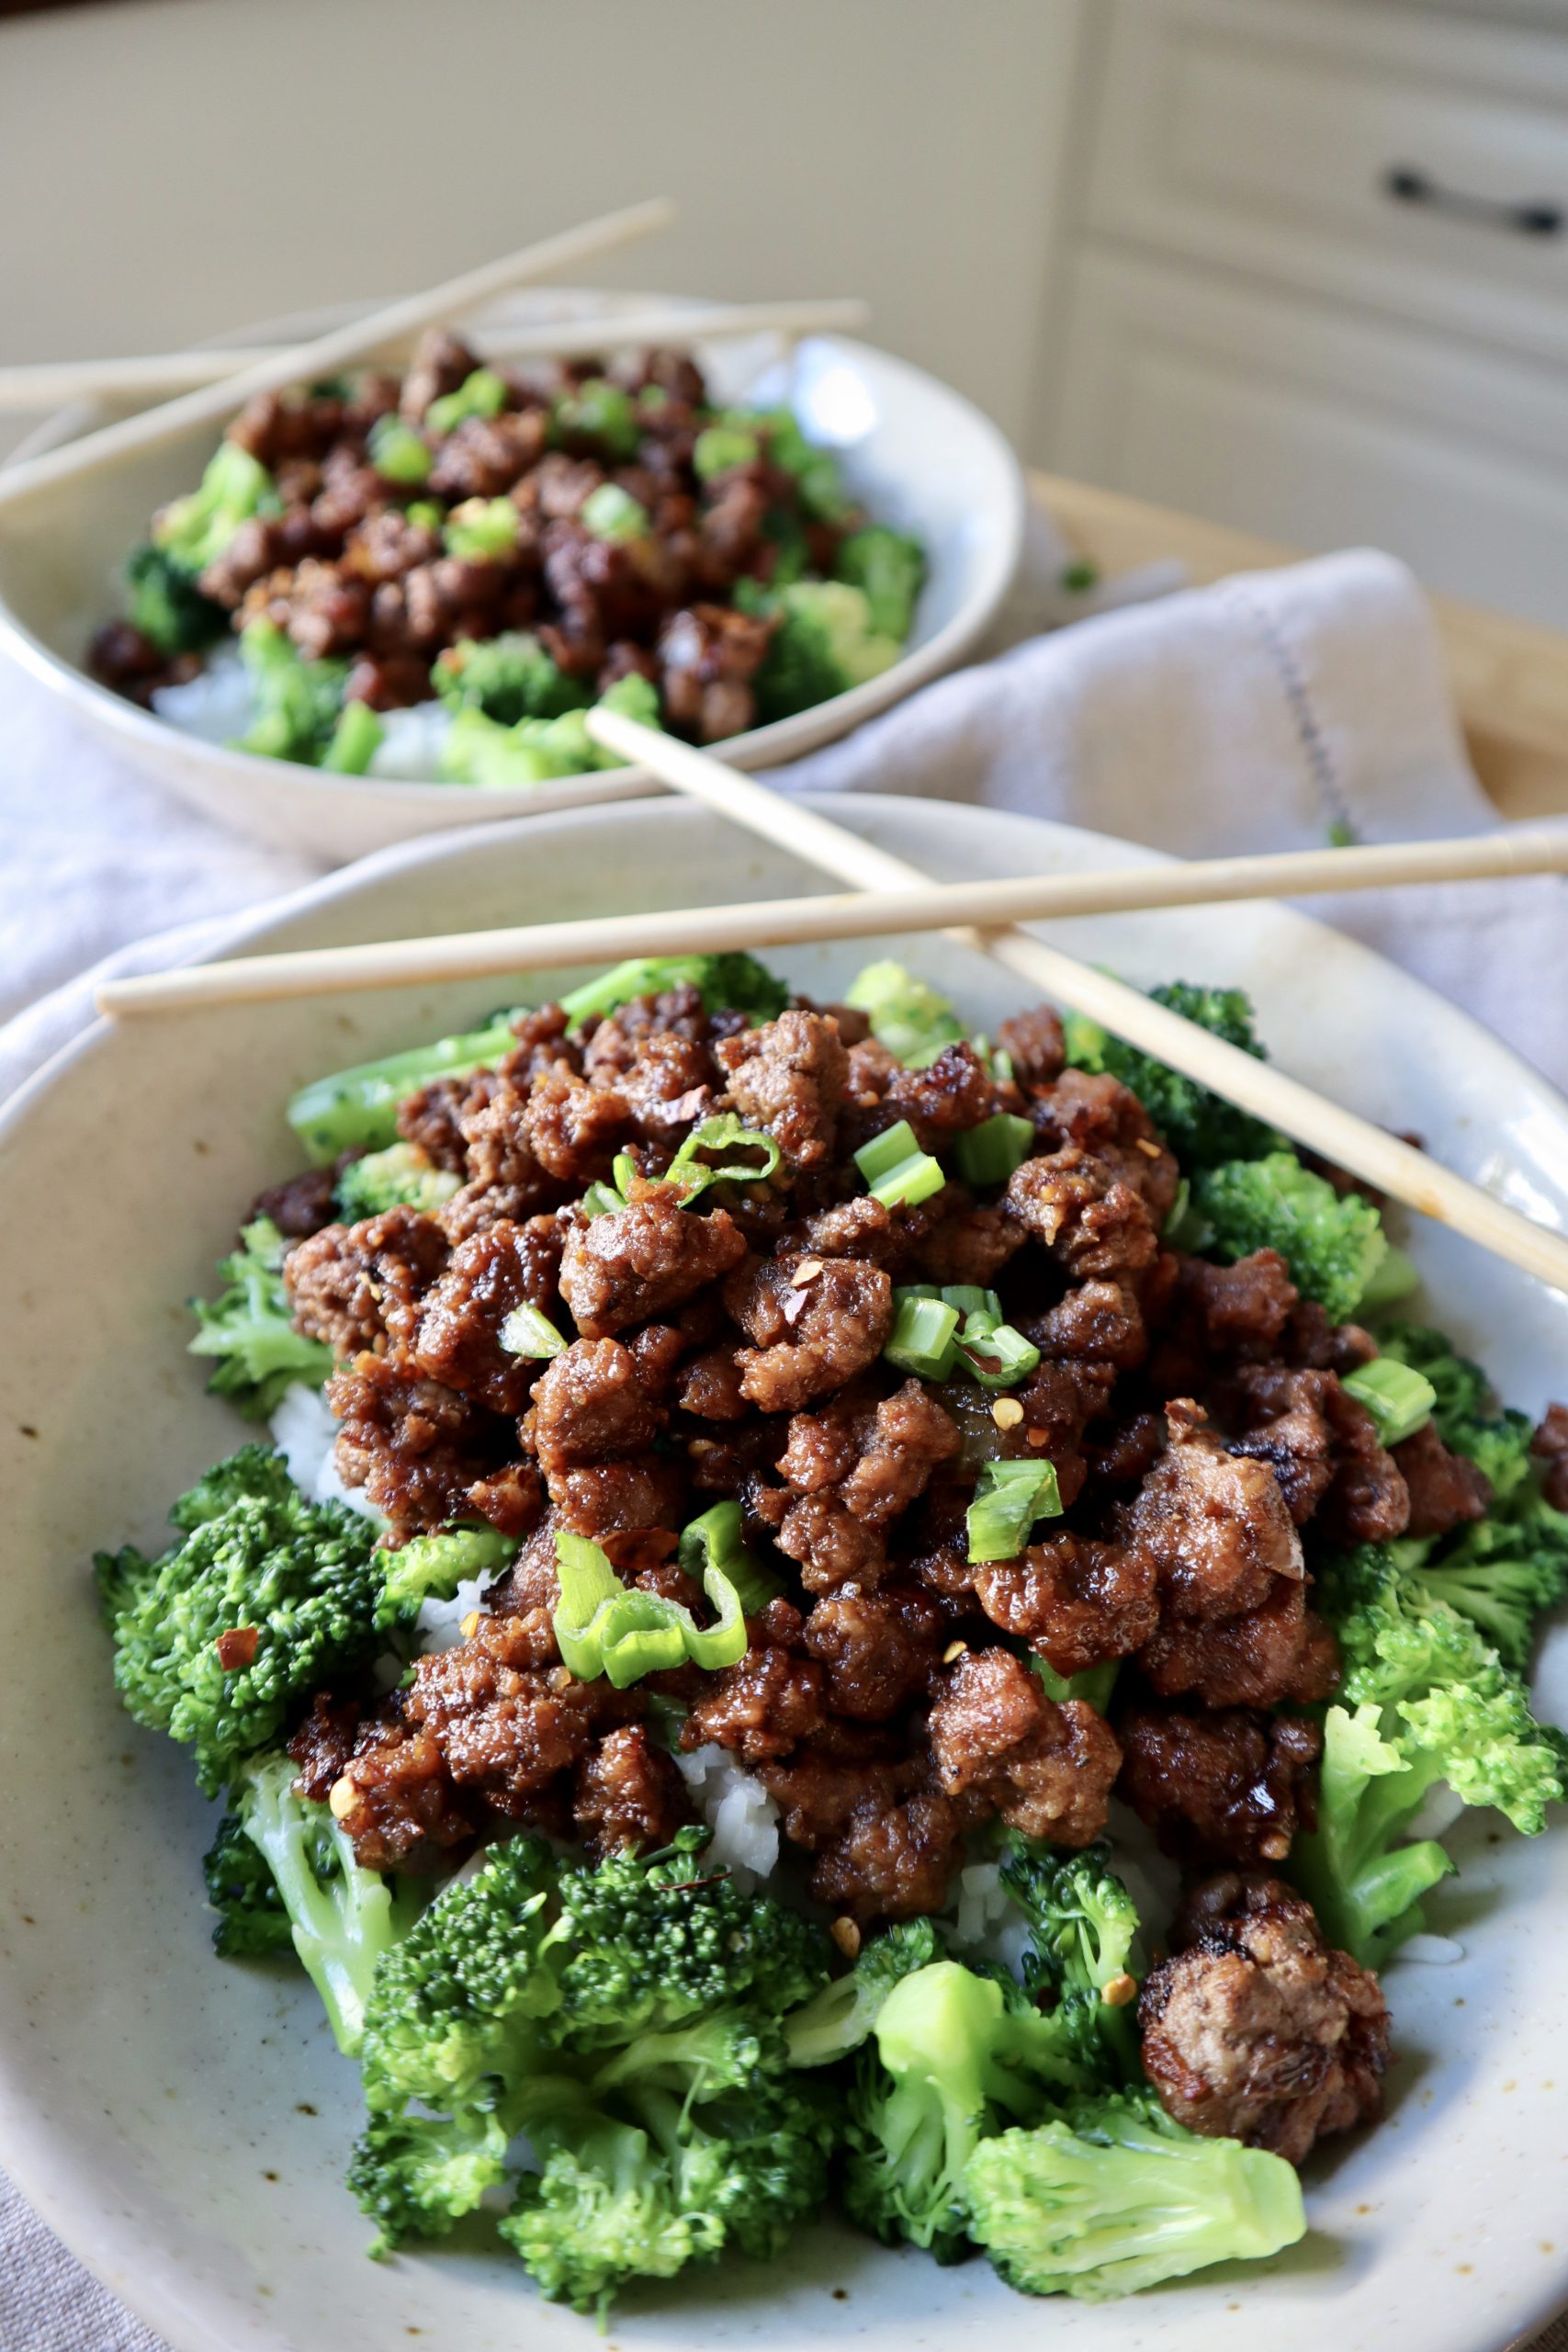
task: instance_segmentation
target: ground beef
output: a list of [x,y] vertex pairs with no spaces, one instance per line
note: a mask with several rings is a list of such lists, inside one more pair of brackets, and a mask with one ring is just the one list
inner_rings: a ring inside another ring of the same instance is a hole
[[1229,1453],[1206,1426],[1202,1409],[1189,1400],[1178,1400],[1167,1408],[1171,1443],[1145,1481],[1127,1521],[1130,1539],[1148,1550],[1159,1571],[1163,1603],[1174,1617],[1211,1624],[1258,1607],[1279,1579],[1300,1583],[1305,1573],[1302,1547],[1273,1470],[1265,1463]]
[[635,1722],[613,1731],[577,1765],[574,1780],[572,1812],[573,1825],[598,1854],[631,1846],[663,1847],[691,1815],[684,1782],[671,1758],[653,1742],[644,1724]]
[[1113,1171],[1109,1162],[1071,1142],[1051,1155],[1025,1160],[1010,1176],[1004,1195],[1006,1208],[1047,1249],[1070,1277],[1077,1280],[1136,1276],[1152,1265],[1158,1252],[1158,1224],[1139,1191]]
[[580,1329],[590,1339],[600,1339],[654,1316],[661,1316],[736,1267],[746,1255],[746,1241],[722,1207],[701,1216],[682,1206],[673,1191],[667,1189],[635,1199],[628,1206],[573,1226],[567,1236],[560,1287]]
[[922,1791],[892,1804],[874,1793],[863,1799],[852,1814],[843,1830],[819,1851],[809,1880],[809,1891],[817,1901],[863,1924],[878,1919],[901,1920],[940,1912],[946,1905],[952,1876],[963,1859],[962,1838],[977,1816],[974,1808],[936,1791]]
[[679,1463],[651,1452],[633,1459],[604,1462],[550,1472],[547,1484],[549,1497],[566,1527],[613,1550],[613,1539],[645,1530],[675,1532],[685,1521],[684,1482]]
[[1163,1698],[1190,1694],[1208,1708],[1268,1707],[1289,1702],[1304,1706],[1331,1697],[1338,1679],[1338,1653],[1332,1634],[1307,1607],[1303,1585],[1280,1576],[1266,1600],[1236,1616],[1217,1623],[1168,1618],[1137,1656],[1137,1662],[1155,1691]]
[[1221,1864],[1278,1863],[1287,1858],[1299,1826],[1314,1826],[1314,1778],[1323,1737],[1316,1724],[1303,1717],[1237,1709],[1201,1714],[1135,1705],[1118,1713],[1114,1724],[1124,1755],[1118,1792],[1156,1833],[1163,1849],[1187,1863],[1213,1868]]
[[1568,1513],[1568,1407],[1553,1402],[1534,1432],[1531,1442],[1531,1453],[1545,1464],[1543,1484],[1544,1498],[1551,1508]]
[[244,1222],[267,1217],[288,1239],[301,1239],[312,1236],[333,1222],[335,1172],[333,1169],[310,1170],[256,1196]]
[[1003,1204],[975,1205],[959,1186],[949,1184],[940,1197],[943,1214],[919,1241],[914,1254],[920,1277],[940,1286],[969,1284],[988,1288],[1028,1238],[1026,1231]]
[[830,1159],[848,1074],[848,1057],[831,1016],[803,1011],[784,1012],[775,1021],[718,1042],[716,1055],[728,1076],[728,1092],[733,1105],[749,1125],[761,1127],[777,1142],[792,1170],[818,1168]]
[[1236,2138],[1301,2164],[1318,2139],[1378,2118],[1389,2053],[1387,2011],[1375,1976],[1325,1944],[1309,1904],[1278,1879],[1233,1871],[1193,1891],[1173,1939],[1182,1948],[1150,1972],[1138,2004],[1145,2066],[1168,2114],[1199,2134]]
[[1080,1701],[1057,1705],[1011,1653],[999,1647],[965,1655],[955,1663],[930,1717],[928,1734],[938,1782],[949,1796],[973,1792],[1022,1834],[1072,1848],[1089,1844],[1104,1829],[1108,1795],[1121,1764],[1121,1750],[1103,1719]]
[[735,1752],[747,1765],[788,1755],[797,1743],[816,1731],[824,1720],[826,1678],[822,1666],[783,1645],[755,1642],[740,1663],[711,1676],[683,1724],[680,1743],[689,1751],[710,1742]]
[[[753,616],[719,605],[699,603],[671,617],[660,635],[658,651],[667,716],[678,729],[703,743],[720,740],[750,729],[757,714],[752,681],[766,653],[775,626],[771,618]],[[755,541],[766,508],[757,510],[750,537]]]
[[1179,1167],[1137,1096],[1111,1075],[1068,1069],[1030,1105],[1036,1133],[1045,1148],[1059,1151],[1075,1145],[1099,1160],[1111,1177],[1124,1183],[1144,1200],[1157,1230],[1175,1206],[1179,1182]]
[[997,1051],[1010,1057],[1017,1083],[1028,1094],[1043,1092],[1052,1085],[1066,1067],[1065,1034],[1059,1017],[1049,1007],[1036,1006],[1004,1021],[998,1027],[995,1040]]
[[1404,1532],[1412,1538],[1431,1538],[1448,1533],[1456,1527],[1483,1519],[1492,1499],[1491,1482],[1477,1464],[1446,1447],[1431,1420],[1392,1449],[1392,1459],[1409,1493],[1409,1514]]
[[1154,1557],[1140,1546],[1102,1543],[1064,1533],[1031,1546],[1016,1560],[975,1567],[974,1589],[987,1617],[1005,1633],[1025,1641],[1059,1673],[1069,1676],[1134,1653],[1154,1635],[1158,1623],[1157,1569]]
[[1299,1296],[1283,1258],[1275,1250],[1262,1249],[1225,1267],[1190,1257],[1181,1259],[1179,1286],[1180,1311],[1201,1354],[1261,1362],[1279,1353]]
[[827,1670],[826,1702],[835,1715],[855,1722],[886,1722],[923,1691],[947,1638],[946,1616],[931,1597],[914,1587],[886,1587],[872,1594],[851,1588],[818,1600],[806,1623],[805,1647]]
[[1109,1363],[1118,1371],[1137,1370],[1148,1354],[1148,1340],[1142,1309],[1135,1290],[1123,1282],[1089,1281],[1071,1288],[1044,1314],[1025,1319],[1024,1333],[1051,1360],[1083,1359]]
[[538,1513],[538,1478],[524,1464],[512,1464],[510,1476],[496,1478],[517,1447],[512,1426],[440,1382],[424,1377],[405,1359],[364,1351],[339,1366],[327,1385],[327,1400],[342,1424],[334,1451],[339,1473],[349,1487],[363,1487],[367,1499],[402,1532],[416,1532],[479,1511],[509,1533],[525,1533]]
[[590,1084],[563,1063],[540,1073],[532,1080],[521,1123],[521,1138],[534,1160],[550,1176],[578,1191],[609,1178],[615,1155],[633,1136],[633,1120],[626,1102],[613,1088]]
[[528,1428],[533,1448],[547,1476],[638,1453],[649,1446],[664,1426],[665,1414],[648,1394],[632,1352],[617,1340],[579,1340],[548,1363],[535,1390]]
[[432,1732],[455,1787],[508,1821],[530,1819],[559,1774],[570,1771],[592,1752],[600,1736],[644,1712],[646,1697],[634,1690],[619,1693],[606,1680],[585,1685],[542,1655],[548,1630],[532,1620],[483,1616],[470,1637],[457,1646],[417,1660],[414,1682],[402,1700],[409,1723]]
[[1265,1363],[1240,1366],[1226,1389],[1227,1416],[1234,1430],[1233,1450],[1271,1465],[1297,1525],[1312,1520],[1318,1533],[1334,1544],[1388,1541],[1406,1531],[1410,1507],[1409,1492],[1398,1464],[1382,1444],[1371,1414],[1345,1390],[1335,1372]]
[[998,1092],[984,1062],[970,1044],[961,1040],[944,1046],[931,1062],[918,1069],[897,1068],[883,1100],[894,1117],[908,1120],[922,1149],[937,1154],[950,1147],[954,1136],[991,1117],[1000,1106]]
[[793,1252],[783,1258],[745,1265],[729,1277],[723,1293],[729,1311],[754,1346],[739,1352],[742,1395],[765,1412],[795,1411],[839,1387],[875,1362],[892,1329],[892,1285],[886,1272],[855,1259],[813,1260]]
[[423,1298],[411,1351],[420,1371],[500,1413],[515,1417],[524,1408],[541,1366],[536,1360],[507,1351],[500,1336],[506,1318],[519,1305],[531,1304],[547,1314],[556,1309],[561,1237],[555,1219],[542,1216],[522,1226],[502,1220],[461,1243],[453,1252],[445,1271]]
[[335,1355],[345,1357],[390,1340],[402,1344],[412,1337],[423,1293],[441,1272],[447,1258],[447,1238],[436,1219],[401,1205],[351,1227],[331,1224],[298,1244],[284,1259],[283,1278],[298,1330],[332,1347]]

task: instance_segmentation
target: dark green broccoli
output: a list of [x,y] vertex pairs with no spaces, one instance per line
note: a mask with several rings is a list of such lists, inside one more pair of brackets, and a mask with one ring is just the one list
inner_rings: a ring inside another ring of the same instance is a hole
[[215,1951],[222,1957],[265,1956],[282,1952],[294,1956],[292,1923],[272,1871],[236,1813],[225,1814],[202,1864],[208,1902],[219,1917],[211,1938]]
[[619,2286],[637,2276],[665,2276],[730,2244],[750,2252],[775,2251],[788,2224],[820,2202],[837,2120],[832,2096],[789,2075],[781,2018],[826,1979],[829,1945],[820,1929],[765,1898],[739,1896],[727,1874],[704,1868],[705,1831],[687,1830],[658,1856],[615,1855],[597,1867],[556,1859],[542,1839],[521,1838],[490,1850],[479,1871],[449,1886],[377,1970],[361,2057],[371,2118],[350,2181],[389,2246],[409,2234],[439,2235],[503,2179],[508,2140],[525,2130],[543,2170],[522,2180],[504,2233],[547,2293],[601,2310]]
[[687,984],[697,989],[709,1013],[723,1010],[745,1013],[754,1024],[775,1019],[788,1002],[788,987],[749,954],[739,951],[706,955],[635,958],[616,966],[563,996],[559,1001],[573,1030],[613,1012],[623,1003]]
[[1495,1806],[1527,1836],[1542,1830],[1546,1805],[1568,1792],[1562,1736],[1535,1721],[1524,1685],[1427,1572],[1430,1544],[1408,1541],[1361,1546],[1320,1566],[1316,1600],[1339,1638],[1345,1671],[1338,1703],[1327,1712],[1317,1829],[1293,1848],[1291,1869],[1313,1900],[1329,1939],[1364,1961],[1377,1963],[1422,1924],[1418,1897],[1452,1866],[1433,1841],[1401,1842],[1428,1788],[1442,1779],[1466,1804]]
[[170,1512],[183,1538],[158,1560],[149,1560],[131,1547],[96,1560],[100,1594],[115,1641],[115,1683],[134,1719],[194,1747],[199,1786],[214,1795],[247,1756],[276,1740],[295,1709],[335,1672],[361,1662],[375,1645],[374,1615],[381,1583],[372,1524],[338,1503],[311,1504],[291,1486],[282,1458],[262,1445],[250,1445],[207,1475]]
[[261,1216],[242,1229],[240,1249],[219,1263],[218,1273],[223,1286],[212,1301],[191,1300],[199,1329],[188,1346],[191,1353],[219,1360],[208,1384],[210,1392],[226,1397],[247,1419],[267,1419],[287,1388],[296,1383],[321,1387],[332,1371],[332,1349],[296,1331],[281,1273],[287,1241],[272,1220]]
[[201,593],[191,574],[184,570],[162,548],[146,542],[133,551],[126,565],[127,617],[154,646],[168,654],[203,650],[222,636],[229,628],[229,616],[222,606]]
[[1229,1263],[1263,1249],[1274,1249],[1285,1259],[1294,1283],[1304,1295],[1319,1302],[1335,1323],[1349,1320],[1389,1250],[1378,1211],[1358,1193],[1338,1194],[1327,1182],[1303,1167],[1292,1151],[1277,1150],[1261,1157],[1209,1167],[1198,1173],[1192,1199],[1210,1227],[1203,1252]]
[[[287,1925],[288,1942],[321,1995],[334,2038],[345,2054],[354,2055],[360,2046],[367,2006],[378,1962],[410,1930],[419,1912],[419,1896],[413,1890],[394,1891],[381,1875],[358,1866],[351,1840],[327,1807],[296,1792],[296,1767],[285,1753],[275,1751],[249,1759],[239,1768],[231,1792],[236,1826],[269,1875]],[[230,1909],[214,1940],[221,1952],[260,1949],[232,1940],[233,1930],[244,1931]],[[271,1921],[271,1910],[264,1904],[253,1905],[250,1917]],[[221,1940],[231,1921],[231,1941]]]
[[[509,727],[500,726],[477,707],[466,704],[456,711],[441,750],[441,771],[447,779],[486,788],[529,787],[549,780],[625,765],[620,756],[601,747],[587,734],[585,710],[575,707],[550,719],[525,718]],[[630,673],[607,688],[595,707],[617,712],[648,726],[660,727],[658,689],[638,673]]]
[[848,535],[840,544],[833,563],[833,576],[862,589],[866,595],[873,629],[903,644],[910,635],[917,601],[926,575],[926,558],[919,540],[875,524]]
[[830,449],[809,443],[793,412],[782,408],[769,411],[724,411],[725,420],[758,428],[767,459],[794,479],[796,494],[807,515],[817,521],[840,524],[851,517],[853,510],[843,483],[839,460]]
[[1224,2261],[1264,2258],[1302,2239],[1306,2226],[1298,2176],[1281,2157],[1224,2139],[1195,2136],[1168,2119],[1151,2093],[1069,2099],[1061,2113],[1030,2129],[1011,2129],[979,2142],[964,2166],[961,2191],[971,2237],[985,2248],[1001,2277],[1019,2291],[1098,2301],[1130,2293]]
[[561,671],[532,632],[507,632],[487,640],[460,639],[439,655],[431,673],[437,695],[451,708],[476,707],[499,724],[509,727],[525,718],[555,718],[570,709],[585,707],[592,698],[589,686]]
[[233,747],[260,755],[318,765],[333,738],[343,706],[348,666],[343,660],[306,660],[285,631],[265,616],[250,622],[241,635],[241,650],[253,684],[256,708],[250,728]]
[[943,1949],[931,1919],[921,1918],[887,1928],[863,1945],[852,1969],[833,1980],[784,2020],[789,2063],[795,2068],[812,2068],[834,2063],[859,2049],[872,2031],[884,2002],[897,1982],[942,1957]]
[[[1076,1067],[1111,1074],[1139,1097],[1158,1129],[1190,1170],[1217,1162],[1255,1159],[1279,1148],[1282,1140],[1276,1132],[1152,1057],[1121,1040],[1086,1016],[1069,1012],[1065,1023],[1067,1060]],[[1176,981],[1148,990],[1150,999],[1258,1059],[1267,1057],[1254,1028],[1254,1009],[1245,991]]]
[[921,1068],[932,1061],[944,1046],[963,1038],[966,1033],[949,999],[895,960],[883,958],[862,968],[844,993],[844,1003],[867,1014],[875,1039],[907,1067]]
[[209,460],[197,489],[164,508],[153,521],[152,543],[192,579],[222,555],[243,523],[255,515],[280,513],[283,505],[270,473],[254,457],[237,443],[225,438]]
[[346,1149],[378,1151],[398,1142],[397,1117],[399,1103],[439,1078],[463,1078],[502,1060],[516,1043],[514,1011],[497,1014],[485,1027],[334,1072],[306,1084],[288,1102],[284,1114],[315,1166],[329,1164]]
[[481,367],[472,370],[457,390],[434,398],[424,413],[424,428],[442,437],[453,433],[461,423],[471,417],[492,417],[500,413],[505,405],[506,386],[502,378],[491,368]]
[[461,1180],[456,1172],[437,1167],[419,1146],[402,1140],[350,1162],[341,1174],[334,1190],[334,1203],[341,1219],[349,1224],[380,1214],[396,1205],[409,1205],[433,1214],[459,1189]]
[[518,1542],[490,1526],[457,1526],[413,1537],[400,1548],[378,1555],[386,1575],[374,1617],[378,1628],[386,1629],[412,1621],[426,1600],[452,1600],[460,1583],[502,1570],[515,1555]]
[[1033,2007],[1018,1987],[943,1959],[902,1978],[888,1994],[874,2023],[874,2049],[863,2050],[851,2098],[845,2204],[852,2220],[888,2244],[908,2239],[947,2262],[964,2253],[968,2233],[964,2188],[964,2169],[978,2143],[1009,2121],[1037,2120],[1047,2101],[1089,2085],[1056,2019]]
[[355,699],[344,702],[319,763],[324,771],[346,775],[367,774],[386,730],[379,716],[363,700]]
[[874,628],[865,591],[840,581],[796,581],[766,599],[779,620],[755,682],[759,717],[767,723],[814,707],[885,672],[899,659],[902,649],[897,639]]

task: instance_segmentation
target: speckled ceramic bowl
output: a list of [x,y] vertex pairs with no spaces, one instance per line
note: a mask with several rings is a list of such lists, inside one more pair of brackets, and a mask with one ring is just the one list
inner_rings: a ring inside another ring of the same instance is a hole
[[[367,2229],[341,2183],[360,2112],[355,2071],[336,2055],[304,1980],[211,1956],[198,1865],[210,1829],[184,1755],[121,1715],[85,1577],[95,1544],[158,1541],[168,1501],[245,1432],[202,1388],[181,1301],[206,1283],[242,1204],[292,1165],[280,1102],[309,1074],[462,1024],[508,994],[497,984],[224,1012],[93,1033],[36,1081],[0,1121],[0,1453],[7,1606],[0,1760],[0,2162],[92,2268],[184,2352],[381,2352],[418,2341],[475,2352],[595,2345],[592,2324],[538,2301],[516,2263],[474,2236],[380,2267],[364,2259]],[[1263,2342],[1282,2352],[1496,2352],[1568,2293],[1568,1976],[1557,1961],[1568,1913],[1568,1836],[1492,1840],[1483,1819],[1461,1837],[1461,1874],[1432,1898],[1432,1922],[1464,1943],[1456,1966],[1397,1965],[1389,1978],[1398,2052],[1386,2125],[1326,2153],[1308,2177],[1309,2238],[1281,2258],[1100,2308],[1016,2298],[980,2263],[947,2271],[823,2223],[775,2267],[731,2264],[628,2300],[610,2332],[620,2345],[795,2352],[803,2345],[1021,2352],[1036,2344],[1212,2352]],[[1438,1156],[1547,1220],[1568,1221],[1568,1107],[1468,1020],[1359,946],[1276,908],[1235,909],[1064,924],[1053,935],[1145,981],[1178,973],[1247,985],[1280,1063],[1396,1128],[1419,1128]],[[234,929],[235,946],[303,946],[520,920],[799,890],[805,871],[684,805],[648,802],[403,846]],[[1434,1311],[1528,1408],[1568,1388],[1568,1304],[1433,1227],[1413,1237]],[[1060,828],[925,802],[865,799],[834,812],[931,871],[955,876],[1089,865],[1146,854]],[[1020,983],[945,941],[877,948],[918,958],[984,1027],[1021,1002]],[[863,956],[851,944],[777,959],[809,991],[829,995]],[[1543,1701],[1560,1718],[1568,1703],[1568,1638],[1548,1646]]]
[[[92,630],[117,608],[118,571],[157,507],[196,481],[217,435],[206,425],[107,471],[44,485],[0,511],[0,643],[120,753],[163,786],[232,829],[308,856],[342,860],[431,830],[645,796],[657,788],[645,769],[608,771],[533,787],[479,788],[342,775],[242,752],[185,734],[93,682],[80,665]],[[923,371],[857,340],[808,336],[786,354],[774,335],[694,345],[719,397],[791,406],[811,440],[834,448],[851,489],[875,517],[918,535],[927,548],[930,570],[907,651],[882,675],[802,713],[729,740],[724,755],[745,767],[780,764],[840,736],[960,662],[993,620],[1018,566],[1026,502],[1022,473],[1002,434],[969,401]],[[481,352],[488,331],[646,307],[650,298],[553,289],[512,296],[467,324]],[[244,343],[293,342],[323,332],[350,313],[314,312],[246,332]],[[28,450],[72,437],[107,414],[81,402],[39,429]],[[695,300],[682,306],[699,322],[706,305]]]

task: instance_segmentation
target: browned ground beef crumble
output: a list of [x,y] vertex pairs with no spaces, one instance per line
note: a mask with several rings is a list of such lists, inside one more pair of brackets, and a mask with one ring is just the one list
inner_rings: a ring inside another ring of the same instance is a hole
[[[1142,1996],[1146,2064],[1172,2114],[1291,2155],[1377,2111],[1388,2033],[1376,1978],[1325,1945],[1308,1905],[1266,1871],[1313,1821],[1320,1733],[1302,1710],[1337,1687],[1336,1644],[1314,1611],[1303,1531],[1341,1541],[1451,1528],[1485,1509],[1485,1480],[1427,1430],[1389,1453],[1341,1380],[1372,1345],[1301,1298],[1273,1251],[1220,1268],[1163,1243],[1179,1170],[1137,1100],[1113,1079],[1063,1069],[1060,1024],[1041,1010],[1004,1024],[1015,1078],[998,1083],[967,1045],[908,1072],[868,1038],[861,1017],[799,1004],[753,1031],[682,989],[633,1003],[577,1036],[556,1007],[519,1017],[516,1046],[496,1069],[434,1084],[401,1105],[400,1130],[463,1182],[438,1215],[399,1209],[348,1228],[331,1222],[313,1178],[267,1196],[294,1241],[284,1272],[299,1328],[333,1346],[339,1470],[392,1521],[393,1540],[477,1515],[523,1542],[458,1647],[420,1659],[409,1686],[374,1702],[324,1692],[293,1744],[308,1790],[334,1799],[365,1863],[429,1871],[502,1825],[530,1824],[604,1848],[663,1838],[689,1813],[683,1781],[658,1728],[682,1709],[681,1747],[725,1747],[773,1793],[814,1896],[861,1924],[941,1910],[971,1834],[995,1821],[1069,1848],[1095,1839],[1117,1792],[1183,1864],[1205,1871]],[[790,1586],[749,1623],[750,1648],[734,1668],[655,1676],[622,1692],[568,1672],[552,1632],[558,1531],[598,1541],[626,1582],[705,1607],[674,1557],[681,1526],[724,1497]],[[886,1361],[897,1283],[987,1283],[1043,1355],[998,1427],[992,1395],[961,1379],[928,1386]],[[890,1210],[866,1194],[850,1152],[900,1117],[936,1148],[1001,1108],[1028,1117],[1036,1148],[989,1199],[953,1183],[919,1208]],[[984,1459],[1053,1461],[1065,1508],[1014,1560],[971,1565],[964,1519]],[[784,1158],[770,1182],[720,1184],[688,1208],[656,1180],[695,1122],[728,1108],[774,1137]],[[1031,1652],[1062,1677],[1121,1661],[1111,1720],[1077,1697],[1058,1702],[1025,1662]],[[547,1363],[508,1354],[500,1325],[526,1301],[575,1338]],[[625,1206],[588,1218],[581,1196],[627,1149],[638,1169]],[[1549,1419],[1538,1442],[1560,1477],[1568,1431]]]

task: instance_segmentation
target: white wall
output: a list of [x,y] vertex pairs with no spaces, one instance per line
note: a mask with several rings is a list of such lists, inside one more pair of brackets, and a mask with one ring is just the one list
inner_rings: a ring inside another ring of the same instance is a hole
[[614,204],[667,190],[683,208],[676,232],[605,266],[602,281],[733,297],[862,292],[874,303],[873,336],[964,388],[1020,439],[1034,409],[1040,325],[1082,0],[142,0],[0,21],[0,361],[154,349],[323,300],[403,291]]

